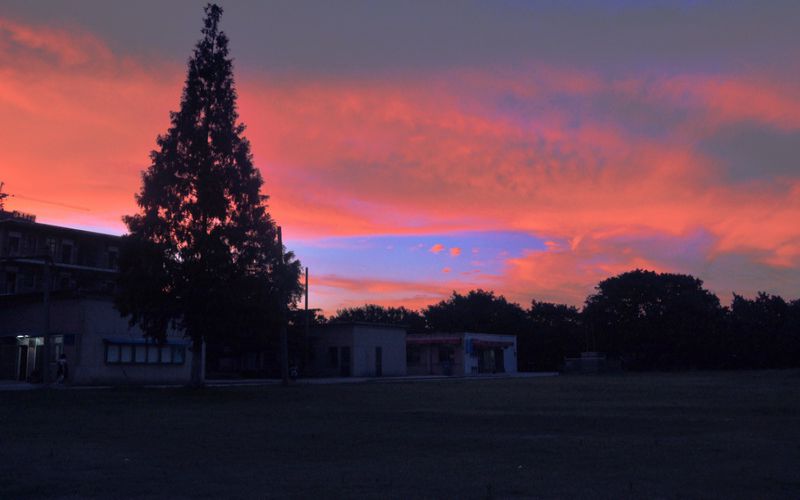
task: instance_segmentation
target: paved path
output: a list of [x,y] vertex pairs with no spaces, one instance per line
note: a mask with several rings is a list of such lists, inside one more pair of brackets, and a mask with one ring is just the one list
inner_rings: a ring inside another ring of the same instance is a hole
[[[363,383],[393,383],[451,381],[457,380],[472,381],[499,379],[548,377],[557,376],[558,372],[522,372],[513,374],[492,374],[473,376],[439,376],[435,375],[382,377],[336,377],[314,378],[301,378],[291,382],[292,384],[301,385],[313,384],[318,385]],[[228,387],[243,386],[276,385],[282,382],[278,379],[236,379],[234,380],[207,380],[206,385],[210,387]]]
[[[458,381],[473,381],[518,378],[532,378],[557,376],[558,372],[522,372],[513,374],[491,374],[472,376],[408,376],[386,377],[338,377],[316,378],[300,378],[290,383],[294,385],[321,385],[371,383],[392,383]],[[205,381],[207,387],[221,388],[226,387],[242,387],[276,385],[281,385],[281,379],[210,379]],[[0,392],[7,391],[17,391],[41,389],[46,388],[41,384],[33,384],[24,382],[0,380]],[[111,386],[69,386],[52,384],[51,388],[60,390],[67,389],[92,389],[111,388]],[[150,385],[145,387],[162,388],[180,387],[180,385]]]

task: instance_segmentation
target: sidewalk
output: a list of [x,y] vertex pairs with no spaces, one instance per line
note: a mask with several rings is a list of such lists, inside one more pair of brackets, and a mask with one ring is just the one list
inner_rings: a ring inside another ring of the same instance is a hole
[[[487,374],[472,376],[418,375],[414,376],[370,377],[336,377],[314,378],[300,378],[289,383],[293,385],[320,385],[343,384],[372,383],[397,383],[420,382],[453,381],[475,381],[501,379],[550,377],[557,376],[559,372],[520,372],[516,373]],[[206,381],[206,387],[229,387],[248,386],[277,385],[281,384],[281,379],[238,379],[232,380],[210,379]]]
[[42,384],[33,384],[26,382],[17,381],[9,380],[0,380],[0,392],[5,391],[22,391],[27,390],[40,389],[44,387]]
[[[315,378],[301,378],[291,381],[289,385],[325,385],[371,383],[387,384],[396,383],[412,383],[454,381],[479,381],[518,378],[536,378],[557,376],[558,372],[523,372],[511,374],[488,374],[472,376],[454,376],[432,375],[381,377],[337,377]],[[207,379],[205,386],[212,388],[241,387],[251,387],[277,385],[281,384],[281,379]],[[42,384],[33,384],[24,382],[5,380],[0,380],[0,392],[34,390],[47,388]],[[108,385],[98,386],[84,386],[56,385],[52,384],[49,388],[58,390],[71,389],[108,389],[113,387]],[[155,384],[143,386],[150,388],[164,388],[183,387],[180,385],[170,385]]]

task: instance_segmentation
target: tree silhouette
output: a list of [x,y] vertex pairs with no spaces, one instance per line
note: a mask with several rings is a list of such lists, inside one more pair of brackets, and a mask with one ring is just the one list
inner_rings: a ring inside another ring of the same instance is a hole
[[228,37],[218,28],[222,9],[210,3],[205,8],[204,29],[191,58],[178,112],[171,112],[171,125],[166,134],[158,137],[156,150],[151,152],[151,165],[142,175],[142,187],[136,198],[141,213],[123,217],[130,234],[124,237],[119,261],[121,274],[116,304],[123,316],[129,316],[131,323],[140,325],[147,336],[163,340],[170,325],[181,329],[192,342],[192,383],[200,384],[202,343],[241,336],[254,337],[275,329],[285,318],[284,310],[300,296],[300,263],[277,243],[277,227],[267,211],[266,197],[260,193],[263,181],[259,171],[254,167],[249,142],[243,135],[245,128],[238,120],[232,65],[228,52]]
[[707,367],[720,341],[723,313],[719,300],[714,294],[703,288],[703,281],[692,276],[640,270],[634,270],[607,279],[596,285],[597,292],[587,299],[583,315],[594,342],[590,347],[622,358],[628,367],[636,369],[662,369],[678,367]]
[[471,332],[505,334],[517,334],[525,328],[526,320],[524,310],[517,304],[508,302],[502,295],[496,297],[493,291],[478,290],[469,291],[467,295],[462,295],[454,291],[449,299],[427,307],[423,312],[428,328],[433,331],[440,332]]
[[730,358],[730,366],[737,368],[784,368],[800,366],[800,300],[786,302],[782,297],[759,292],[753,300],[734,293],[729,315],[729,343],[727,351]]
[[527,312],[527,328],[518,335],[518,367],[524,371],[553,371],[560,370],[567,355],[574,356],[585,350],[585,345],[581,315],[577,308],[563,304],[557,304],[545,302],[538,302],[534,300]]
[[423,317],[419,312],[402,307],[386,307],[374,304],[366,304],[362,306],[341,309],[329,320],[332,322],[346,322],[357,321],[380,323],[394,325],[401,325],[407,327],[409,332],[415,333],[419,333],[425,330],[425,321]]

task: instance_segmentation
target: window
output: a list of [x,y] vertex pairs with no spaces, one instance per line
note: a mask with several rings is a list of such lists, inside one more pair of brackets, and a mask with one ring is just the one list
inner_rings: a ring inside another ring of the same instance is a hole
[[8,255],[12,256],[19,255],[20,249],[20,242],[21,238],[19,233],[9,233],[8,238]]
[[339,362],[338,359],[338,348],[336,347],[330,347],[329,350],[329,363],[330,367],[334,367],[332,368],[338,367]]
[[108,247],[108,268],[112,269],[116,269],[118,265],[118,249],[115,247]]
[[452,362],[454,359],[454,347],[451,345],[440,345],[438,348],[439,362]]
[[133,345],[120,345],[120,363],[131,363],[133,358],[132,356],[133,350]]
[[66,290],[70,289],[71,281],[71,277],[69,273],[60,273],[58,281],[58,290]]
[[16,271],[8,271],[6,274],[5,293],[10,294],[15,294],[17,290],[16,281],[17,283],[17,275]]
[[55,238],[46,238],[45,243],[45,252],[49,254],[51,256],[55,256],[56,252],[57,244]]
[[147,345],[135,345],[134,348],[134,363],[146,363],[146,355]]
[[120,363],[120,347],[122,346],[116,345],[107,345],[106,358],[106,362],[110,364]]
[[71,264],[73,255],[73,245],[71,241],[66,241],[66,240],[62,242],[61,251],[61,262],[67,264]]
[[24,250],[27,255],[35,255],[37,251],[37,240],[36,236],[32,235],[28,235],[25,239],[25,246]]
[[407,365],[416,365],[420,364],[421,360],[421,349],[419,345],[411,344],[407,346]]
[[159,363],[160,349],[158,346],[147,346],[146,360],[148,364],[152,364]]
[[162,345],[138,342],[112,342],[106,341],[105,360],[107,364],[145,364],[156,365],[183,364],[185,357],[185,345]]
[[22,291],[31,291],[35,290],[36,286],[35,274],[31,271],[22,273],[21,286]]

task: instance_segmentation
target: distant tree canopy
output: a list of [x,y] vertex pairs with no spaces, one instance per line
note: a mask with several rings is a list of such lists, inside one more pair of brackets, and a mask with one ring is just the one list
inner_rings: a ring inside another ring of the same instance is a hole
[[366,304],[362,306],[342,309],[337,311],[336,315],[330,318],[330,322],[370,322],[406,326],[410,332],[421,332],[425,330],[425,320],[419,312],[401,307],[388,307],[372,304]]
[[710,344],[715,344],[722,325],[723,311],[716,296],[704,288],[702,280],[686,275],[665,273],[661,274],[650,271],[635,270],[602,281],[596,288],[597,292],[587,299],[583,314],[588,332],[592,350],[600,350],[612,355],[621,357],[627,366],[633,368],[653,368],[660,369],[683,365],[697,367],[706,365]]
[[531,307],[527,312],[527,323],[526,328],[518,333],[518,365],[522,370],[555,371],[560,369],[566,356],[576,356],[586,349],[585,333],[581,313],[576,307],[560,304],[532,301]]
[[429,330],[444,332],[471,332],[494,333],[498,334],[520,332],[525,326],[526,319],[524,310],[517,304],[508,302],[503,296],[495,296],[494,292],[479,289],[468,292],[465,296],[454,291],[450,298],[428,307],[423,312]]
[[789,302],[778,296],[762,293],[753,299],[747,299],[735,293],[728,318],[728,335],[725,347],[731,367],[770,368],[798,367],[800,355],[800,299]]
[[283,311],[296,300],[300,292],[300,263],[278,243],[276,225],[267,211],[266,196],[261,194],[262,177],[253,164],[249,141],[243,135],[245,127],[239,123],[231,60],[228,54],[228,37],[218,29],[222,8],[208,4],[201,38],[189,63],[179,111],[171,113],[171,125],[166,134],[157,137],[158,148],[151,153],[151,164],[142,176],[142,187],[136,198],[141,212],[124,218],[130,233],[124,238],[120,259],[121,276],[116,301],[118,309],[150,337],[163,339],[170,324],[180,327],[193,342],[192,375],[194,384],[200,381],[200,347],[203,341],[225,338],[262,336],[285,319]]
[[735,294],[730,308],[722,307],[718,298],[703,286],[703,282],[693,276],[640,270],[634,270],[604,280],[597,285],[596,292],[588,297],[582,310],[568,305],[533,301],[527,311],[488,290],[473,290],[465,294],[455,292],[447,299],[423,309],[420,313],[403,308],[389,308],[372,305],[339,311],[334,320],[374,321],[393,324],[422,325],[414,329],[432,332],[453,332],[466,331],[518,335],[518,365],[521,370],[559,370],[565,357],[576,356],[583,351],[600,351],[621,360],[627,370],[660,370],[690,368],[769,368],[800,367],[800,299],[789,302],[780,297],[763,293],[750,300]]

